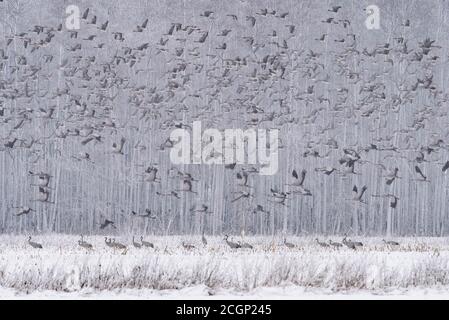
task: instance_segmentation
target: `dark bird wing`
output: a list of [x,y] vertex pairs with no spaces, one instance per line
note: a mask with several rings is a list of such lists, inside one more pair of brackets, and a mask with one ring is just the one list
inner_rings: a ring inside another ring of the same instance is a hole
[[109,21],[106,21],[105,23],[101,25],[101,30],[105,31],[108,25]]
[[361,198],[366,191],[367,190],[367,186],[363,186],[361,191],[360,198]]
[[297,173],[296,170],[293,170],[292,175],[295,179],[298,179],[299,178]]
[[449,161],[447,161],[444,165],[442,169],[443,172],[446,172],[449,168]]
[[89,8],[87,8],[84,12],[82,16],[82,19],[86,20],[88,16],[89,12]]
[[415,166],[415,170],[417,174],[418,173],[423,179],[426,179],[426,177],[418,166]]
[[391,202],[390,203],[390,207],[394,209],[397,207],[398,199],[398,198],[394,196],[394,200]]
[[299,183],[300,183],[301,186],[303,184],[305,180],[306,174],[307,173],[306,170],[303,169],[301,172],[301,178]]
[[198,41],[198,42],[202,43],[205,42],[205,41],[208,36],[208,32],[205,32]]

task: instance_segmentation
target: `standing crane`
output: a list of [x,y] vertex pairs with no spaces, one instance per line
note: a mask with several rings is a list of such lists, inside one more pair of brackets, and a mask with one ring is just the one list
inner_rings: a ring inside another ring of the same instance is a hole
[[93,245],[85,241],[84,242],[83,235],[81,235],[81,239],[78,241],[78,245],[86,249],[91,250],[93,249]]
[[105,237],[105,244],[109,247],[113,247],[112,240],[111,238],[107,239],[109,238]]
[[287,248],[291,249],[295,248],[295,245],[293,243],[287,242],[286,238],[285,237],[283,243]]
[[322,242],[317,238],[315,239],[318,244],[322,247],[325,248],[329,247],[329,244],[325,243],[327,242]]
[[401,245],[397,242],[395,241],[386,241],[385,239],[381,240],[384,241],[382,242],[390,246],[398,246]]
[[356,245],[350,240],[347,240],[346,236],[345,236],[342,241],[343,244],[349,248],[354,250],[356,249]]
[[142,244],[137,242],[135,242],[135,238],[133,235],[132,241],[133,245],[135,248],[139,248],[139,250],[142,246]]
[[154,248],[154,247],[153,243],[149,242],[143,240],[143,236],[141,236],[140,241],[141,239],[142,246],[147,247]]
[[195,246],[191,244],[185,243],[183,240],[182,244],[183,248],[187,250],[190,250],[195,249]]
[[32,237],[30,235],[28,239],[28,244],[32,247],[37,249],[41,249],[44,247],[41,244],[31,241]]
[[112,240],[112,247],[116,248],[117,249],[127,249],[127,246],[119,242],[116,242],[116,240],[114,237]]
[[343,246],[341,243],[332,241],[333,240],[329,240],[329,245],[333,246],[335,248],[339,248]]
[[229,247],[233,249],[236,249],[241,248],[240,244],[233,242],[228,240],[228,235],[225,235],[224,240]]

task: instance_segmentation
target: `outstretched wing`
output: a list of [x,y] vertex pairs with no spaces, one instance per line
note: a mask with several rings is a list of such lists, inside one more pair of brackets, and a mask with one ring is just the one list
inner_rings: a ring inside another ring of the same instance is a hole
[[296,171],[297,170],[293,170],[292,175],[295,179],[298,179],[298,175]]

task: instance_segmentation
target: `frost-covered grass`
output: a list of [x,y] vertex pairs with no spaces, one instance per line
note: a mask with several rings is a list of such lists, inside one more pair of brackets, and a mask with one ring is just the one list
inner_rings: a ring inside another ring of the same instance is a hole
[[[401,243],[400,248],[391,248],[383,244],[380,238],[359,238],[365,244],[364,248],[355,251],[345,248],[335,250],[318,247],[313,238],[288,238],[289,242],[297,243],[297,248],[289,249],[283,246],[280,238],[248,237],[244,239],[256,248],[233,250],[227,247],[221,237],[208,237],[209,244],[204,248],[199,237],[160,237],[146,238],[155,244],[155,249],[137,249],[132,246],[130,239],[117,237],[118,241],[129,244],[129,249],[125,252],[108,248],[104,242],[104,237],[98,236],[84,238],[95,246],[92,252],[77,246],[78,237],[63,235],[36,236],[32,240],[43,244],[44,249],[33,249],[26,242],[26,237],[2,235],[0,239],[0,288],[13,289],[19,292],[27,292],[49,290],[64,291],[133,290],[137,289],[166,290],[177,290],[192,287],[201,287],[212,296],[223,290],[230,290],[243,293],[269,287],[297,287],[313,289],[323,289],[329,292],[342,292],[354,290],[382,291],[421,288],[440,288],[449,287],[449,241],[445,238],[408,238],[394,239]],[[181,247],[182,241],[196,245],[196,249],[188,250]]]

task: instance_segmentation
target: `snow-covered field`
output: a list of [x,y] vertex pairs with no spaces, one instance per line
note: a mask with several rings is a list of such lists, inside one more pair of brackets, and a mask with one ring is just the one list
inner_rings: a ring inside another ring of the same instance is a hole
[[[381,238],[366,238],[354,239],[364,242],[363,248],[352,250],[347,248],[335,249],[322,248],[315,242],[314,237],[288,238],[298,247],[291,249],[285,247],[280,238],[246,237],[244,241],[254,245],[254,249],[229,249],[221,237],[208,237],[208,245],[203,247],[200,237],[147,237],[155,244],[155,248],[134,248],[129,237],[117,237],[117,241],[127,244],[129,248],[124,251],[107,247],[102,236],[84,238],[94,246],[94,250],[87,250],[78,246],[79,237],[64,235],[35,236],[32,240],[42,244],[44,249],[33,249],[27,242],[27,237],[2,235],[0,239],[0,298],[28,299],[39,298],[85,298],[100,299],[171,298],[232,298],[303,299],[405,298],[449,298],[449,241],[445,238],[397,238],[401,245],[395,249],[383,244]],[[182,247],[181,242],[193,244],[197,247],[189,251]],[[336,242],[342,238],[331,238]]]

